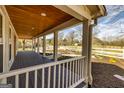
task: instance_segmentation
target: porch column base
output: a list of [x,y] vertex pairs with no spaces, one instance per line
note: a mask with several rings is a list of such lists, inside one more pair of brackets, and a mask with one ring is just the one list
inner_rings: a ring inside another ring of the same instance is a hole
[[92,88],[92,85],[88,83],[88,88]]

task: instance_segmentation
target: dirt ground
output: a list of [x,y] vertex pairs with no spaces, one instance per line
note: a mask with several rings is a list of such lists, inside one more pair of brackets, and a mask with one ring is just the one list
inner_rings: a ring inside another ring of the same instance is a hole
[[123,76],[124,76],[124,61],[122,60],[116,60],[108,58],[102,58],[101,56],[101,59],[99,58],[100,59],[96,58],[92,59],[92,67],[93,83],[93,88],[124,88],[124,81],[121,80],[113,76],[116,74]]
[[107,57],[99,56],[92,56],[92,62],[101,63],[111,64],[119,67],[123,69],[124,69],[124,60],[120,59],[111,58]]
[[102,63],[97,63],[93,62],[92,67],[93,82],[93,88],[124,88],[124,81],[121,80],[113,76],[113,75],[117,74],[123,76],[124,76],[124,69],[118,67],[118,66],[110,64]]

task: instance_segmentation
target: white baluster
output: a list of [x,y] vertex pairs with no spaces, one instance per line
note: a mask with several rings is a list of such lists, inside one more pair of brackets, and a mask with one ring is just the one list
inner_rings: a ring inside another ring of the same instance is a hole
[[75,65],[75,61],[73,61],[73,71],[72,69],[73,74],[72,81],[72,85],[74,83],[74,79],[75,73],[74,69]]
[[53,86],[55,89],[56,85],[56,64],[54,67],[54,81]]
[[78,81],[80,78],[80,63],[79,65],[80,62],[78,58]]
[[16,78],[15,83],[15,87],[18,88],[19,88],[19,75],[17,73],[15,80]]
[[67,64],[66,69],[66,89],[68,86],[68,62],[65,64]]
[[42,88],[44,88],[44,76],[45,78],[44,72],[44,68],[42,68]]
[[48,88],[50,88],[50,84],[51,72],[51,65],[48,69]]
[[71,86],[71,77],[72,73],[71,75],[72,65],[72,60],[70,63],[70,76],[69,74],[70,78],[69,81],[70,79],[69,83],[69,86]]
[[65,68],[65,63],[63,63],[63,73],[62,77],[63,76],[62,86],[64,89],[64,76],[65,72],[64,74]]
[[60,73],[61,69],[61,64],[59,64],[59,68],[58,79],[58,88],[60,88],[60,75],[61,71]]
[[83,59],[81,59],[82,63],[82,78],[86,77],[85,76],[85,72],[86,74],[85,70],[86,66],[85,68],[85,60]]
[[76,84],[77,74],[77,60],[75,60],[75,82]]
[[26,72],[26,88],[28,88],[29,78],[29,72]]
[[37,88],[37,70],[35,70],[35,88]]
[[82,77],[82,61],[80,59],[80,80]]

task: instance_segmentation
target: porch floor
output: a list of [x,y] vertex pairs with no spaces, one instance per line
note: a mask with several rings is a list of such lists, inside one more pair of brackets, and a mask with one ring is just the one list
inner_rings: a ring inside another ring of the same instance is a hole
[[[10,70],[14,70],[18,69],[32,66],[40,64],[46,64],[44,63],[54,62],[54,61],[42,56],[42,55],[32,51],[25,51],[23,52],[18,52],[16,58],[15,56],[15,60]],[[25,73],[20,75],[19,76],[19,87],[23,88],[24,86],[25,88],[25,81],[26,75]],[[34,87],[34,79],[35,79],[34,75],[34,71],[31,71],[29,74],[29,87],[32,88]],[[38,70],[38,76],[37,81],[38,79],[38,85],[36,85],[40,88],[42,85],[42,70]],[[7,80],[8,85],[9,84],[12,84],[13,87],[15,87],[15,76],[11,77],[10,76]],[[44,80],[45,83],[43,84],[45,84],[44,87],[47,88],[48,80],[47,81],[48,77],[48,68],[45,68],[45,72],[44,77],[47,77]],[[51,67],[51,79],[50,83],[51,82],[50,86],[52,89],[53,85],[53,75],[54,69],[55,68]],[[58,84],[58,64],[56,67],[56,88]],[[64,82],[64,87],[66,87],[66,77],[67,77],[66,73],[67,71],[66,66],[65,64],[65,68],[64,73],[65,73],[64,77],[65,75],[64,79],[65,77],[64,81],[65,83]],[[76,87],[80,88],[84,86],[86,84],[83,82],[81,83]],[[61,75],[62,77],[62,72],[63,70],[61,67]],[[77,76],[79,76],[74,72],[70,72],[73,73]],[[59,82],[61,83],[60,87],[62,87],[62,81]],[[68,72],[69,74],[69,69]],[[69,75],[68,76],[69,78]],[[69,82],[68,83],[69,85]]]
[[18,52],[15,58],[13,65],[12,64],[11,70],[13,70],[23,68],[32,66],[36,65],[41,64],[52,62],[54,61],[49,59],[45,57],[44,57],[41,55],[33,51],[21,51],[19,52]]
[[124,76],[124,69],[112,64],[102,63],[98,62],[100,63],[93,62],[92,67],[93,82],[93,87],[96,88],[124,88],[124,81],[121,80],[113,76],[113,75],[117,74],[121,76]]

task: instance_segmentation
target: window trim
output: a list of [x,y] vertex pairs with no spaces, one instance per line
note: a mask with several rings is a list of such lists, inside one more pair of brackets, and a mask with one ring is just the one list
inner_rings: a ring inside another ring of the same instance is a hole
[[2,38],[0,40],[0,44],[3,44],[3,32],[4,28],[3,30],[4,25],[3,27],[4,20],[3,17],[4,19],[3,13],[0,9],[0,14],[2,17]]
[[4,49],[5,51],[5,47],[4,43],[5,43],[4,37],[5,33],[4,35],[5,29],[5,15],[2,9],[0,7],[0,14],[2,17],[2,37],[0,43],[0,45],[3,45],[3,60],[2,65],[3,63],[3,68],[2,73],[3,73],[5,68],[4,67],[5,63],[4,65],[5,58],[4,56],[5,54]]
[[[11,25],[9,24],[9,30],[11,30],[11,33],[9,32],[8,38],[9,38],[9,46],[8,47],[9,48],[9,51],[8,52],[10,54],[9,52],[10,52],[10,45],[11,45],[11,58],[9,58],[9,64],[11,64],[13,62],[13,42],[12,42],[13,41],[13,31]],[[10,37],[11,36],[11,38]],[[10,57],[10,55],[9,56]],[[10,34],[11,34],[11,35]]]

